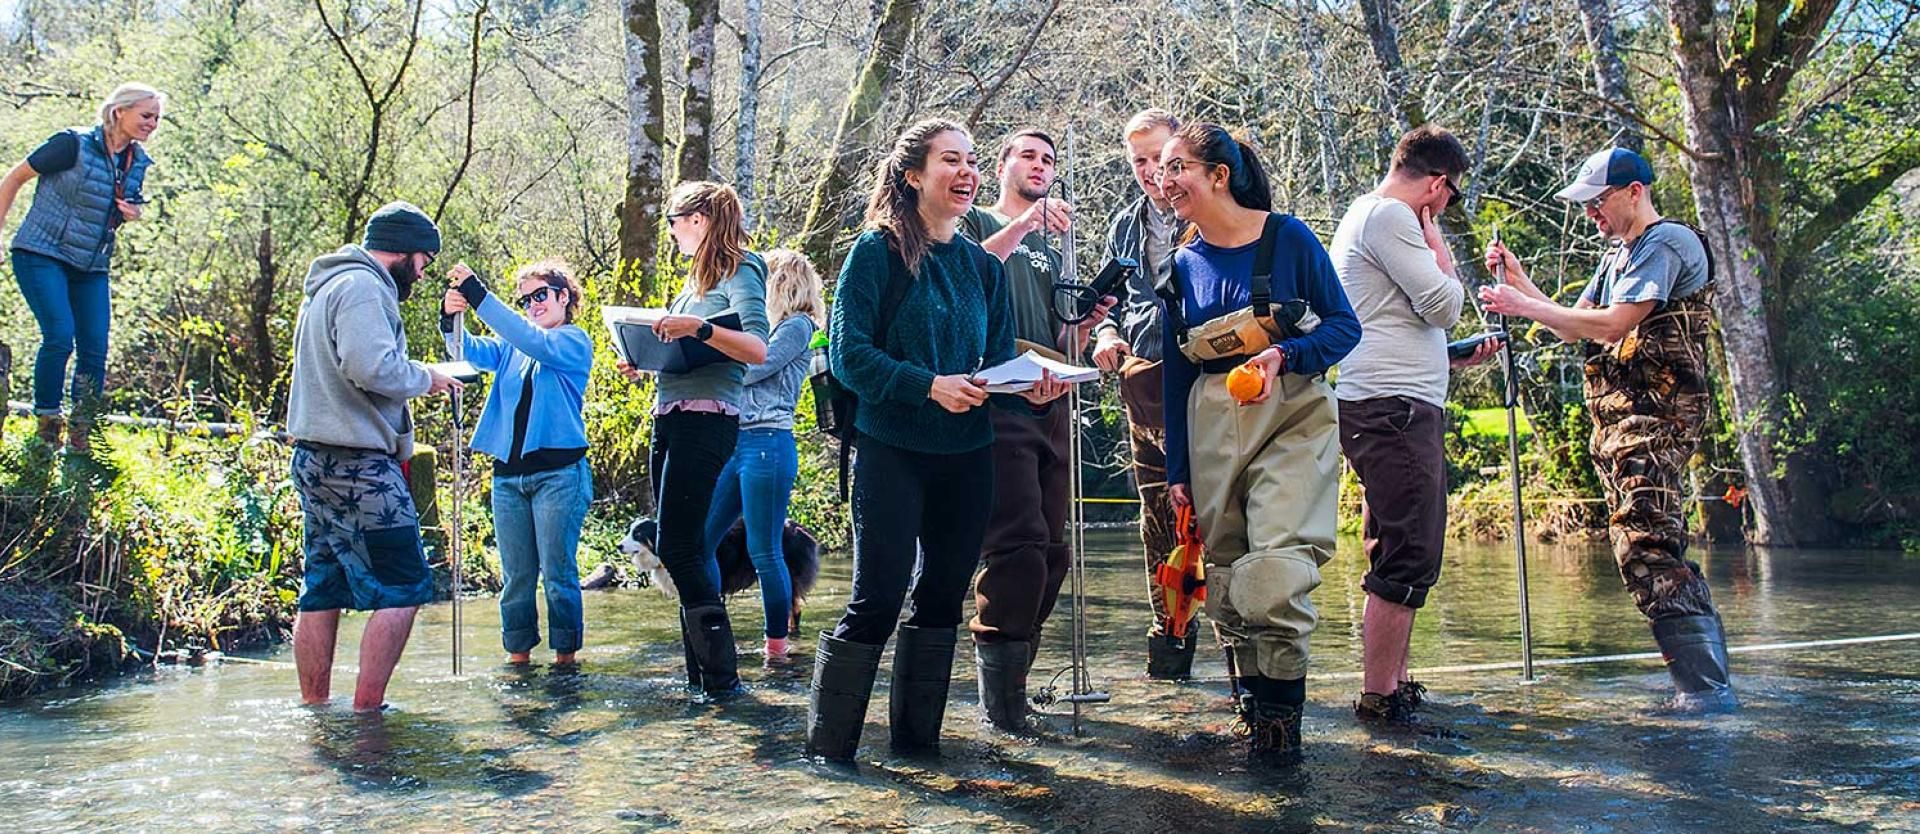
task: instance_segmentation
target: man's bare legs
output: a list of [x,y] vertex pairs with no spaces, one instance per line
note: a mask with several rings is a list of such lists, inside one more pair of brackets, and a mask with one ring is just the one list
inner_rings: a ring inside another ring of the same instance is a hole
[[295,659],[303,703],[310,705],[326,703],[330,698],[330,686],[340,610],[301,612],[297,615],[294,633]]
[[407,607],[375,610],[370,617],[362,638],[360,650],[360,670],[355,691],[354,706],[355,711],[371,711],[380,709],[384,705],[386,688],[409,639],[417,607]]
[[1406,680],[1410,638],[1416,609],[1386,601],[1368,593],[1363,618],[1363,692],[1389,696],[1395,692],[1401,681]]

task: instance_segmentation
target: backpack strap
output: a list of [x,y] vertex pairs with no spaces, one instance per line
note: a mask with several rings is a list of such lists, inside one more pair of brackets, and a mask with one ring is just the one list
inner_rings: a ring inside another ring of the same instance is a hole
[[1251,282],[1249,287],[1250,303],[1257,318],[1271,319],[1271,276],[1278,235],[1285,215],[1269,212],[1266,216],[1256,252]]

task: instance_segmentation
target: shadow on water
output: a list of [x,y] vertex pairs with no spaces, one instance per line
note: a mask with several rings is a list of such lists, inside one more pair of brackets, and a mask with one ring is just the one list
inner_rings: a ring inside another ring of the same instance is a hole
[[428,716],[396,711],[358,713],[323,707],[313,712],[309,742],[317,759],[338,770],[347,784],[362,790],[402,792],[458,787],[483,789],[499,796],[516,796],[543,788],[552,782],[552,775],[514,765],[510,748],[472,746],[462,742],[454,725]]

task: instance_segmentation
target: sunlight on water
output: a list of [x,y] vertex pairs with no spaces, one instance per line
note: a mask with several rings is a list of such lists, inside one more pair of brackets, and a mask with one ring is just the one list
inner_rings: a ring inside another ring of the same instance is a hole
[[[501,668],[492,599],[466,603],[465,677],[448,674],[449,609],[426,610],[390,695],[395,709],[379,717],[295,706],[293,671],[279,664],[231,664],[63,691],[0,709],[0,831],[789,831],[1285,831],[1313,829],[1649,832],[1920,830],[1920,640],[1739,655],[1733,661],[1746,710],[1715,721],[1647,716],[1667,684],[1657,660],[1552,668],[1529,686],[1512,671],[1430,675],[1431,715],[1463,739],[1369,730],[1352,721],[1363,565],[1353,541],[1325,569],[1306,728],[1308,765],[1289,775],[1249,774],[1235,756],[1224,683],[1177,685],[1144,681],[1145,588],[1129,532],[1092,534],[1088,620],[1095,682],[1114,702],[1086,710],[1084,737],[1032,744],[997,738],[977,725],[969,657],[958,664],[941,759],[896,759],[886,752],[884,672],[856,771],[823,767],[801,757],[809,657],[778,673],[749,669],[750,697],[722,709],[691,705],[681,688],[672,606],[649,588],[587,594],[589,638],[581,672]],[[1702,558],[1735,646],[1920,631],[1920,560],[1887,553],[1813,552],[1766,555],[1713,551]],[[1541,659],[1652,651],[1653,643],[1600,548],[1532,548],[1534,646]],[[1512,552],[1500,546],[1455,545],[1436,595],[1417,621],[1413,665],[1439,668],[1519,659]],[[806,635],[830,623],[846,600],[849,564],[833,560],[806,608]],[[1064,604],[1035,669],[1036,684],[1064,666],[1068,646]],[[757,633],[758,598],[749,593],[732,604],[743,647]],[[1203,652],[1195,674],[1218,679],[1224,664]],[[334,690],[350,689],[350,670],[341,670]]]

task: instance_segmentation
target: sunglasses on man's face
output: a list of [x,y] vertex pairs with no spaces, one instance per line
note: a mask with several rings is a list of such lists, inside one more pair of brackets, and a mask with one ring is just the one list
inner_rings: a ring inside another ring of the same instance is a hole
[[539,303],[544,303],[550,300],[558,300],[561,290],[553,287],[542,287],[530,293],[519,297],[516,301],[517,305],[523,310],[529,309],[532,304]]
[[1444,183],[1449,193],[1449,197],[1446,205],[1442,208],[1451,208],[1462,199],[1462,191],[1451,176],[1447,174],[1439,172],[1435,172],[1431,175],[1442,177]]

